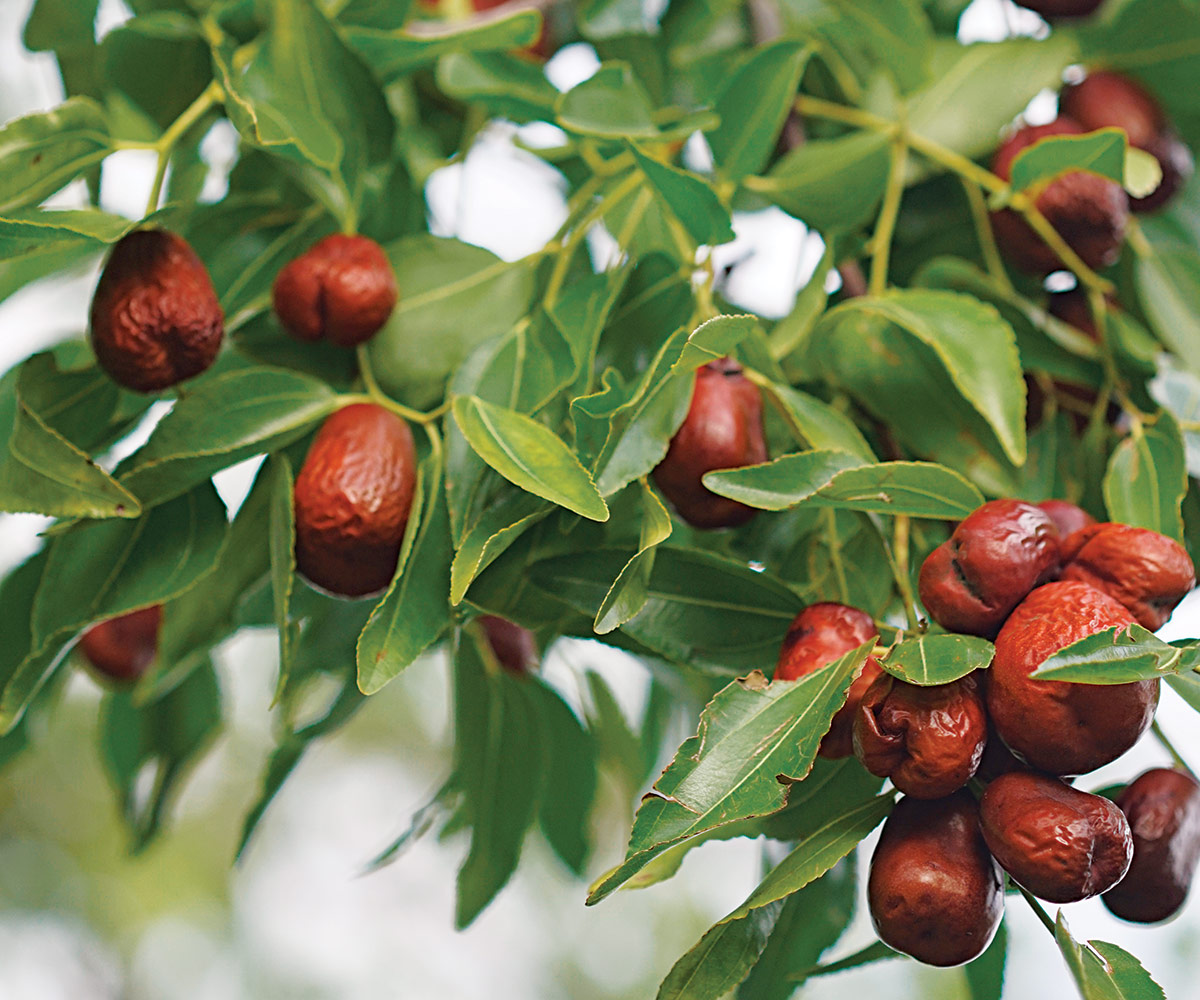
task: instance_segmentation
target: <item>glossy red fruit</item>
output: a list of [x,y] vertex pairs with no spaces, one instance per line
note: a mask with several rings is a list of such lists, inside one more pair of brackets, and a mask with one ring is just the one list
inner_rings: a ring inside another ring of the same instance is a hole
[[653,472],[654,481],[682,518],[694,527],[708,529],[737,526],[749,520],[756,512],[753,508],[710,492],[701,482],[702,476],[709,471],[762,463],[767,459],[760,390],[743,375],[741,366],[729,357],[704,365],[698,370],[690,407],[683,423],[672,439],[666,455]]
[[1073,788],[1060,779],[1031,771],[1006,773],[989,783],[980,801],[980,827],[992,855],[1014,880],[1034,895],[1054,903],[1070,903],[1099,895],[1118,883],[1128,870],[1133,853],[1133,842],[1128,822],[1119,808],[1111,800]]
[[1185,549],[1175,540],[1148,529],[1113,523],[1092,524],[1066,538],[1062,544],[1064,564],[1061,579],[1087,583],[1113,597],[1132,613],[1140,625],[1153,631],[1164,625],[1177,605],[1196,584],[1194,566]]
[[355,597],[377,592],[388,586],[394,574],[413,499],[417,468],[413,438],[406,422],[381,406],[368,403],[349,405],[329,416],[315,438],[294,484],[297,568],[311,583],[338,596]]
[[157,392],[203,372],[214,362],[220,350],[224,331],[224,315],[206,268],[184,239],[174,233],[157,229],[141,229],[124,236],[114,247],[102,272],[90,307],[90,339],[100,367],[119,385],[140,392]]
[[[871,617],[859,609],[836,603],[826,602],[808,606],[799,613],[790,625],[781,648],[779,659],[774,674],[775,679],[796,680],[832,662],[876,636],[878,632]],[[846,702],[833,717],[831,728],[820,743],[819,755],[828,758],[842,758],[852,755],[854,719],[861,699],[874,680],[880,676],[882,669],[876,657],[867,657],[860,675],[851,682]]]
[[281,269],[273,285],[274,309],[283,327],[296,338],[305,341],[324,339],[341,346],[351,347],[369,340],[388,320],[397,302],[397,289],[393,268],[381,246],[367,237],[336,234],[325,238]]
[[[1112,180],[1084,171],[1070,171],[1050,181],[1036,197],[1035,206],[1063,239],[1090,268],[1099,269],[1112,265],[1118,258],[1128,220],[1128,198],[1122,187]],[[991,215],[995,233],[1001,248],[1014,265],[1035,274],[1045,274],[1065,267],[1058,256],[1013,209],[1004,209]],[[1082,134],[1085,130],[1071,119],[1061,116],[1049,124],[1037,126],[1023,126],[1001,144],[993,160],[992,169],[1001,178],[1009,181],[1013,162],[1019,153],[1039,140],[1052,136]]]
[[1164,172],[1159,188],[1146,197],[1130,200],[1134,211],[1152,211],[1166,203],[1189,179],[1194,167],[1190,151],[1173,132],[1157,99],[1138,82],[1120,73],[1101,70],[1091,72],[1083,81],[1064,89],[1060,103],[1061,110],[1088,131],[1109,127],[1124,129],[1130,145],[1154,154]]
[[1056,775],[1085,774],[1119,757],[1135,743],[1152,723],[1159,696],[1158,678],[1118,685],[1102,685],[1032,680],[1028,675],[1057,650],[1096,632],[1133,622],[1133,616],[1113,598],[1083,582],[1052,582],[1033,591],[1011,614],[995,641],[996,654],[989,672],[987,703],[992,725],[1011,751],[1034,768]]
[[886,822],[871,860],[868,888],[869,911],[878,936],[885,944],[926,964],[944,967],[960,965],[979,956],[992,940],[1004,913],[1003,877],[980,835],[976,801],[968,792],[962,791],[936,801],[902,797]]
[[539,655],[535,637],[531,631],[499,616],[483,615],[478,619],[497,659],[503,668],[514,674],[523,675],[533,670],[539,662]]
[[80,650],[94,669],[111,680],[122,683],[134,683],[144,674],[156,655],[157,639],[162,617],[162,605],[154,605],[100,623],[87,630],[80,639]]
[[1116,800],[1130,823],[1133,841],[1133,859],[1126,877],[1102,897],[1111,913],[1125,920],[1142,923],[1156,923],[1172,918],[1184,904],[1200,858],[1200,784],[1188,774],[1174,769],[1156,768],[1144,773],[1125,789]]
[[1056,576],[1059,568],[1059,535],[1052,519],[1038,507],[1018,500],[1004,499],[983,504],[959,524],[949,539],[928,555],[919,572],[918,585],[920,600],[932,618],[949,631],[988,637],[994,636],[1010,612],[1031,590]]
[[1061,499],[1051,499],[1041,502],[1036,505],[1048,515],[1054,523],[1059,533],[1060,539],[1065,539],[1074,532],[1088,526],[1096,523],[1094,517],[1077,505]]
[[1100,7],[1103,0],[1013,0],[1020,6],[1038,13],[1048,19],[1080,17],[1091,15]]
[[976,678],[970,675],[948,684],[920,687],[883,673],[864,694],[855,717],[853,736],[855,754],[871,774],[889,778],[898,790],[917,799],[943,798],[964,786],[979,767],[987,739],[988,723],[983,697]]

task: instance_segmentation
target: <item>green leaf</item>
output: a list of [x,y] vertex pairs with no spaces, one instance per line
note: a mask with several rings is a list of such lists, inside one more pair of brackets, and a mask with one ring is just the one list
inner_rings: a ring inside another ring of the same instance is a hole
[[268,546],[274,614],[279,643],[279,674],[277,693],[283,690],[287,683],[291,664],[291,649],[293,634],[290,610],[296,572],[295,537],[294,484],[291,464],[286,453],[280,452],[271,456],[267,461],[266,475],[269,485]]
[[732,241],[735,235],[731,225],[730,211],[725,207],[711,186],[699,176],[652,158],[631,144],[631,149],[638,165],[656,195],[668,211],[677,218],[698,245],[716,245]]
[[1005,978],[1005,969],[1008,947],[1008,937],[1006,923],[1002,920],[992,941],[982,955],[968,963],[964,969],[966,976],[970,1000],[1001,1000]]
[[597,787],[596,749],[591,736],[583,727],[574,713],[554,690],[536,678],[526,678],[526,688],[540,716],[540,729],[543,734],[544,778],[539,797],[538,821],[543,833],[559,858],[577,875],[583,875],[590,852],[589,818]]
[[792,310],[773,327],[768,338],[768,346],[771,357],[778,362],[785,364],[793,354],[802,357],[817,319],[825,310],[828,300],[825,282],[833,267],[838,254],[837,241],[827,233],[822,256],[807,283],[798,293]]
[[1150,326],[1159,339],[1193,371],[1200,371],[1200,333],[1193,319],[1200,312],[1200,254],[1193,240],[1174,229],[1167,219],[1153,217],[1145,220],[1142,230],[1153,252],[1137,255],[1134,264],[1134,274],[1138,297]]
[[[620,628],[626,635],[666,658],[696,668],[706,668],[726,675],[755,669],[772,670],[787,627],[797,610],[797,597],[784,583],[766,573],[755,571],[742,562],[706,552],[660,547],[657,551],[642,609]],[[542,589],[594,621],[611,585],[635,553],[625,549],[602,549],[541,560],[529,569],[530,578]]]
[[833,6],[852,22],[878,63],[882,64],[895,78],[903,92],[912,91],[929,77],[933,31],[925,12],[915,0],[831,0]]
[[24,399],[22,389],[33,372],[28,363],[0,378],[0,511],[29,512],[68,518],[137,518],[142,511],[137,498],[92,461],[91,457],[52,429]]
[[587,901],[591,905],[608,895],[664,850],[708,830],[779,809],[787,797],[787,785],[779,780],[781,775],[799,782],[811,770],[817,749],[835,711],[844,702],[850,681],[861,667],[873,643],[868,643],[798,681],[768,683],[758,673],[732,682],[714,697],[701,715],[699,733],[685,742],[639,808],[625,861],[594,884]]
[[791,40],[785,40],[754,49],[729,77],[716,101],[714,109],[720,118],[720,124],[706,134],[716,165],[727,179],[736,180],[761,170],[774,150],[780,130],[794,102],[803,70],[812,51]]
[[661,133],[654,123],[651,99],[629,65],[623,62],[610,62],[601,65],[595,74],[560,96],[558,103],[557,123],[569,131],[598,138],[657,139]]
[[810,969],[804,978],[813,978],[826,975],[834,974],[856,968],[882,960],[904,958],[903,954],[895,951],[881,941],[876,941],[854,953],[836,961]]
[[719,315],[702,323],[691,332],[682,346],[682,350],[672,366],[672,372],[694,376],[695,370],[704,364],[731,354],[737,346],[757,332],[761,334],[760,322],[756,316],[745,314],[732,315]]
[[1131,624],[1126,626],[1115,626],[1090,635],[1063,648],[1045,660],[1030,676],[1042,680],[1066,681],[1097,684],[1120,684],[1194,670],[1200,663],[1200,647],[1190,644],[1179,646],[1164,642],[1140,625]]
[[1187,490],[1187,473],[1183,439],[1178,424],[1169,413],[1163,412],[1153,425],[1135,424],[1129,436],[1119,444],[1110,457],[1103,484],[1105,503],[1111,520],[1151,529],[1182,542],[1183,536],[1181,505]]
[[472,581],[526,531],[541,520],[553,510],[553,506],[524,491],[513,491],[505,494],[484,510],[462,539],[451,565],[450,598],[452,605],[458,605],[462,602]]
[[605,634],[625,624],[638,614],[648,598],[648,590],[657,547],[671,536],[672,528],[671,517],[661,500],[643,479],[641,483],[642,519],[638,551],[623,568],[602,602],[595,620],[594,629],[597,634]]
[[390,244],[387,249],[400,285],[400,299],[385,327],[370,341],[368,347],[373,368],[382,385],[417,406],[439,401],[443,382],[480,343],[508,331],[528,311],[534,290],[534,260],[528,259],[507,263],[483,248],[422,233]]
[[845,452],[867,464],[877,464],[877,458],[861,432],[849,417],[816,397],[799,391],[783,383],[769,383],[761,387],[789,426],[800,445],[821,451]]
[[477,454],[490,466],[515,485],[592,520],[603,521],[608,519],[608,508],[588,473],[571,450],[558,436],[536,421],[515,411],[496,406],[476,397],[456,397],[452,411],[458,427]]
[[1008,459],[1019,466],[1025,459],[1024,390],[1014,332],[994,308],[968,296],[942,291],[906,290],[881,296],[856,298],[830,311],[819,323],[813,337],[823,357],[829,358],[829,350],[839,338],[872,342],[891,324],[933,351],[963,399],[987,422]]
[[1060,135],[1043,138],[1021,151],[1013,161],[1011,169],[1011,187],[1016,192],[1020,192],[1072,170],[1085,170],[1123,184],[1125,167],[1126,135],[1122,129],[1106,128],[1082,135]]
[[380,79],[387,84],[402,75],[432,64],[444,55],[510,50],[534,44],[541,29],[541,17],[533,10],[521,10],[502,18],[467,26],[439,26],[408,31],[361,28],[347,29],[344,34],[351,47],[358,53]]
[[783,903],[779,902],[756,910],[739,920],[719,923],[706,932],[699,942],[676,962],[659,988],[656,1000],[719,1000],[736,987],[746,976],[765,948],[783,908]]
[[1078,942],[1071,935],[1061,908],[1055,924],[1055,940],[1084,1000],[1166,1000],[1164,992],[1134,956],[1115,945],[1101,941]]
[[311,377],[281,369],[253,368],[230,372],[204,381],[180,400],[156,427],[148,441],[119,470],[122,484],[150,506],[181,494],[220,470],[258,453],[275,451],[298,439],[338,406],[337,397],[327,384]]
[[0,129],[0,214],[40,202],[101,161],[114,150],[101,107],[87,97],[73,97],[52,110],[28,115],[11,121]]
[[451,52],[438,59],[436,73],[439,89],[453,97],[483,108],[493,114],[519,122],[552,119],[559,93],[546,77],[543,66],[524,57],[506,52],[467,53]]
[[884,193],[889,169],[888,139],[881,133],[864,131],[833,139],[810,140],[782,157],[765,177],[747,177],[742,181],[745,187],[818,230],[849,230],[871,219]]
[[1200,431],[1182,428],[1200,427],[1200,377],[1180,367],[1172,357],[1164,354],[1160,358],[1156,375],[1147,387],[1151,396],[1175,418],[1182,431],[1188,475],[1200,477]]
[[[210,662],[149,708],[138,708],[128,693],[109,694],[101,715],[101,737],[104,764],[119,795],[122,815],[131,836],[132,848],[136,853],[148,846],[160,828],[164,808],[187,770],[210,744],[221,723],[221,700],[215,672]],[[148,768],[154,776],[149,795],[140,794],[140,783]]]
[[995,654],[995,648],[991,642],[974,636],[951,634],[925,634],[902,642],[891,649],[881,664],[887,672],[908,683],[923,686],[945,684],[989,666]]
[[359,689],[365,694],[373,694],[412,663],[451,623],[451,613],[447,598],[450,588],[451,550],[445,492],[442,485],[441,455],[435,451],[422,465],[420,472],[419,495],[422,503],[413,505],[395,576],[388,590],[372,612],[358,640],[356,655]]

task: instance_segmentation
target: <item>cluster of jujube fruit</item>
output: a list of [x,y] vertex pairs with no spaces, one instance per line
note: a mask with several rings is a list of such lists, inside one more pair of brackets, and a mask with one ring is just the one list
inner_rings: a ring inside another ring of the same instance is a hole
[[[1057,499],[1038,505],[1003,498],[983,504],[925,559],[917,579],[921,601],[933,620],[951,632],[995,639],[992,666],[946,684],[919,687],[886,673],[877,659],[869,656],[820,747],[826,757],[856,756],[871,773],[888,779],[904,795],[886,824],[872,861],[867,897],[876,928],[882,941],[928,964],[946,966],[967,962],[985,950],[1003,915],[1003,872],[1035,896],[1060,904],[1102,895],[1112,912],[1128,921],[1155,922],[1171,917],[1181,906],[1200,855],[1200,784],[1182,771],[1154,768],[1129,786],[1116,802],[1072,787],[1070,780],[1112,762],[1132,746],[1152,723],[1160,692],[1158,678],[1111,686],[1035,680],[1029,676],[1057,650],[1112,626],[1160,627],[1196,581],[1191,560],[1178,542],[1147,529],[1095,521],[1079,507]],[[822,603],[801,610],[783,642],[775,678],[796,680],[879,635],[870,615],[840,604]],[[982,793],[977,801],[967,785],[973,777]]]

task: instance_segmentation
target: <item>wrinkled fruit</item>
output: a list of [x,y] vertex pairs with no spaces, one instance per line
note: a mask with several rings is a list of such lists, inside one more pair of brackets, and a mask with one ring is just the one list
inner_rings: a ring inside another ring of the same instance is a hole
[[986,949],[999,925],[1004,913],[1003,877],[980,835],[976,802],[968,792],[937,800],[901,799],[886,822],[871,861],[868,888],[869,911],[878,936],[887,945],[929,965],[948,967],[970,962]]
[[762,401],[759,389],[743,375],[741,366],[731,359],[725,358],[702,366],[697,372],[693,395],[685,420],[671,441],[666,455],[653,472],[655,483],[685,521],[696,528],[709,529],[737,526],[749,520],[756,512],[753,508],[710,492],[700,480],[709,471],[762,463],[767,459],[762,413]]
[[119,385],[137,392],[158,392],[205,371],[216,360],[223,338],[224,316],[206,268],[185,240],[166,230],[144,229],[129,233],[115,245],[103,269],[90,308],[90,339],[100,367]]
[[331,414],[317,434],[294,484],[297,569],[312,583],[336,595],[355,597],[377,592],[388,585],[395,572],[413,498],[416,479],[416,458],[412,435],[405,421],[376,404],[354,404]]
[[1077,505],[1061,499],[1051,499],[1041,502],[1036,505],[1048,515],[1054,523],[1059,533],[1060,539],[1065,539],[1076,531],[1096,523],[1095,518]]
[[301,341],[315,341],[323,338],[340,346],[351,347],[369,340],[388,320],[397,302],[397,288],[391,264],[380,245],[367,237],[336,234],[324,239],[280,270],[273,287],[274,310],[284,328]]
[[942,798],[963,787],[976,772],[984,752],[988,728],[983,698],[976,677],[968,676],[947,684],[920,687],[883,673],[862,697],[855,719],[853,735],[855,754],[870,773],[891,779],[896,788],[910,796],[923,799]]
[[1126,877],[1102,898],[1111,912],[1125,920],[1142,923],[1156,923],[1173,917],[1185,902],[1200,856],[1200,785],[1188,774],[1174,769],[1156,768],[1144,773],[1125,789],[1116,801],[1128,819],[1133,839],[1133,859]]
[[[1117,261],[1128,220],[1128,198],[1122,187],[1112,180],[1085,171],[1071,171],[1052,179],[1036,197],[1035,206],[1072,250],[1090,267],[1096,269],[1108,267]],[[992,214],[996,238],[1008,258],[1018,267],[1035,274],[1044,274],[1065,267],[1058,256],[1013,209],[1003,209]],[[1082,134],[1085,129],[1064,116],[1046,125],[1021,127],[999,147],[992,164],[993,172],[1005,180],[1010,180],[1012,164],[1018,154],[1039,140],[1050,136]]]
[[504,618],[492,615],[482,615],[479,619],[492,650],[502,667],[514,674],[524,674],[534,669],[540,661],[535,637],[531,631]]
[[1136,81],[1119,73],[1101,70],[1091,72],[1083,81],[1064,89],[1060,103],[1062,112],[1076,121],[1087,131],[1113,126],[1124,130],[1131,145],[1155,156],[1164,172],[1159,186],[1147,197],[1130,199],[1134,211],[1152,211],[1162,206],[1188,181],[1194,168],[1191,152],[1173,132],[1157,99]]
[[1062,546],[1064,563],[1061,578],[1087,583],[1113,597],[1132,613],[1140,625],[1152,631],[1162,628],[1182,599],[1195,585],[1195,571],[1191,560],[1183,546],[1174,540],[1151,530],[1118,523],[1104,523],[1087,526],[1065,539]]
[[980,801],[980,827],[992,855],[1013,879],[1035,896],[1054,903],[1076,902],[1107,891],[1124,877],[1133,854],[1133,840],[1124,814],[1111,800],[1075,789],[1056,778],[1030,771],[1003,774],[988,785]]
[[1013,612],[995,640],[996,654],[989,672],[987,703],[994,729],[1013,752],[1031,766],[1051,774],[1072,775],[1087,773],[1117,758],[1139,739],[1153,720],[1159,694],[1158,678],[1117,685],[1093,685],[1067,682],[1031,680],[1028,675],[1059,649],[1106,628],[1131,624],[1133,616],[1113,598],[1083,582],[1067,581],[1050,583],[1033,591]]
[[[878,632],[871,617],[859,609],[836,603],[818,603],[805,608],[793,620],[783,642],[774,675],[775,679],[796,680],[832,662],[876,636]],[[821,742],[819,754],[827,758],[843,758],[853,754],[853,733],[855,716],[864,693],[883,672],[877,658],[867,657],[860,675],[851,682],[846,702],[834,715],[830,729]]]
[[129,683],[137,681],[152,663],[156,654],[158,632],[162,616],[162,605],[155,605],[99,623],[87,630],[80,640],[80,650],[91,665],[97,672],[116,682]]
[[1035,587],[1055,577],[1059,568],[1059,537],[1053,521],[1043,510],[1022,501],[1003,499],[983,504],[959,524],[949,539],[927,556],[919,572],[918,587],[921,601],[932,618],[949,631],[988,637],[994,636],[1012,610]]

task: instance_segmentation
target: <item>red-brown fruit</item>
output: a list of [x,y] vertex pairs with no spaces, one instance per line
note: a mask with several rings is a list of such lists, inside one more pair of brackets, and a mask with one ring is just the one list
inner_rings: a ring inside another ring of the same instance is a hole
[[1135,743],[1152,723],[1159,696],[1158,678],[1117,685],[1103,685],[1033,680],[1028,676],[1057,650],[1097,632],[1134,622],[1131,614],[1113,598],[1083,582],[1052,582],[1033,591],[1011,614],[995,641],[996,653],[989,674],[987,705],[995,731],[1017,756],[1036,769],[1059,775],[1085,774],[1119,757]]
[[743,375],[741,366],[729,357],[705,365],[698,369],[691,403],[684,421],[672,439],[666,455],[653,472],[655,482],[683,519],[694,527],[708,529],[737,526],[749,520],[757,512],[753,508],[710,492],[700,480],[709,471],[763,463],[767,457],[760,390]]
[[156,654],[157,640],[162,614],[162,605],[153,605],[100,623],[85,631],[80,641],[80,650],[94,669],[111,680],[122,683],[136,682],[151,664]]
[[523,675],[534,669],[539,661],[537,644],[533,633],[527,629],[499,616],[483,615],[479,619],[492,650],[502,667],[514,674]]
[[1001,499],[984,503],[959,524],[949,539],[931,552],[922,565],[918,579],[919,598],[931,617],[948,631],[990,637],[995,635],[1012,609],[1034,588],[1056,576],[1059,568],[1059,535],[1052,519],[1035,505],[1012,499]]
[[[871,617],[859,609],[836,603],[826,602],[811,605],[803,609],[792,622],[784,639],[773,678],[783,680],[796,680],[832,662],[876,636],[878,632]],[[868,657],[859,675],[851,682],[846,702],[834,715],[830,729],[821,742],[819,755],[833,759],[847,757],[853,753],[853,728],[858,705],[865,692],[883,671],[876,657]]]
[[165,230],[141,229],[124,236],[114,247],[102,272],[92,300],[90,315],[90,338],[99,366],[119,385],[138,392],[158,392],[205,371],[219,354],[224,332],[224,315],[206,268],[183,238]]
[[1173,769],[1157,768],[1145,772],[1126,788],[1116,800],[1130,824],[1133,841],[1133,859],[1126,877],[1102,897],[1111,913],[1125,920],[1142,923],[1156,923],[1173,917],[1185,902],[1200,856],[1200,785],[1189,774]]
[[[1117,261],[1128,220],[1128,198],[1122,187],[1111,179],[1083,171],[1072,171],[1052,179],[1036,197],[1035,206],[1067,244],[1090,267],[1096,269],[1108,267]],[[1045,274],[1065,267],[1058,256],[1013,209],[1004,209],[992,214],[995,235],[1003,251],[1016,266],[1035,274]],[[1049,124],[1037,126],[1023,126],[1001,144],[993,160],[992,171],[1005,180],[1010,180],[1012,164],[1019,153],[1039,140],[1052,136],[1082,134],[1085,130],[1064,115]]]
[[1082,581],[1113,597],[1132,613],[1140,625],[1152,631],[1162,628],[1180,601],[1196,585],[1194,566],[1185,549],[1175,540],[1148,529],[1113,523],[1089,525],[1065,539],[1062,546],[1064,563],[1061,579]]
[[379,405],[367,403],[346,406],[329,417],[316,436],[294,484],[297,568],[310,582],[334,594],[351,598],[383,590],[393,578],[411,507],[416,479],[416,455],[411,431],[403,420]]
[[1035,12],[1048,19],[1079,17],[1091,15],[1099,8],[1103,0],[1015,0],[1018,5]]
[[988,725],[982,692],[975,677],[969,675],[950,683],[932,686],[915,686],[883,673],[862,697],[855,719],[853,735],[855,753],[866,769],[877,776],[890,778],[897,789],[915,798],[927,799],[942,798],[963,787],[978,769],[987,739]]
[[1051,499],[1041,502],[1036,505],[1048,515],[1055,524],[1061,539],[1065,539],[1076,531],[1096,523],[1094,517],[1077,505],[1063,499]]
[[1190,177],[1194,167],[1190,151],[1171,130],[1160,104],[1140,83],[1115,71],[1092,71],[1083,81],[1064,89],[1060,104],[1062,111],[1089,131],[1107,127],[1116,127],[1124,130],[1131,145],[1155,155],[1164,173],[1158,188],[1146,197],[1130,199],[1134,211],[1152,211],[1165,204]]
[[1078,790],[1057,778],[1031,771],[1019,771],[1001,775],[988,785],[980,801],[980,829],[993,856],[1014,880],[1034,895],[1054,903],[1076,902],[1107,891],[1124,877],[1133,854],[1133,842],[1128,822],[1116,804],[1105,798]]
[[380,245],[367,237],[336,234],[325,238],[281,269],[273,285],[274,309],[283,327],[296,338],[305,341],[315,341],[323,338],[339,346],[352,347],[369,340],[388,320],[397,302],[397,287],[390,262]]
[[877,933],[882,942],[924,963],[944,967],[961,965],[980,955],[989,945],[1004,914],[1003,876],[983,841],[979,828],[978,805],[966,790],[936,801],[902,797],[885,824],[871,861],[868,883],[868,908]]

